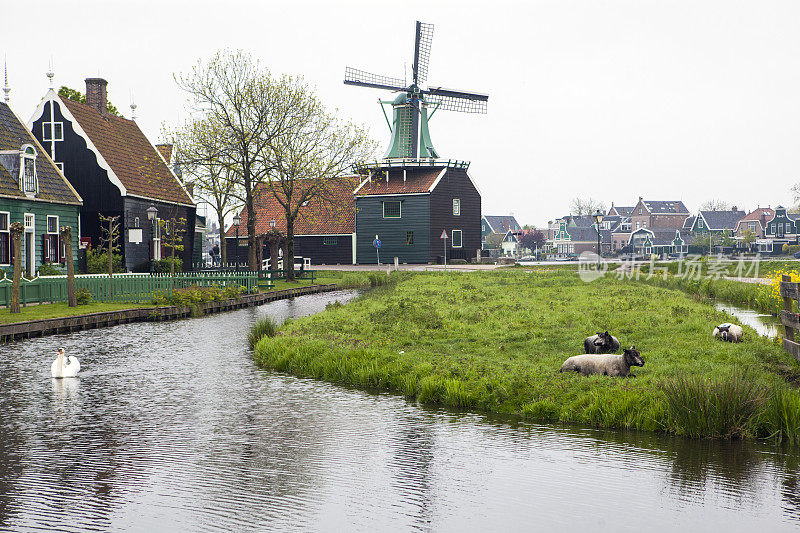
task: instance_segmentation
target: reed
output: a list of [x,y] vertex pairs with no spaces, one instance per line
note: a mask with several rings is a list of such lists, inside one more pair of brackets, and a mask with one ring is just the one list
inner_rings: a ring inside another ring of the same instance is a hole
[[731,439],[742,438],[753,435],[755,431],[754,421],[762,411],[771,393],[767,385],[754,377],[735,370],[730,376],[706,378],[696,375],[682,375],[675,379],[664,382],[662,386],[666,401],[666,413],[665,420],[668,431],[694,438],[706,437]]
[[264,337],[274,337],[278,330],[278,325],[272,318],[267,316],[259,319],[256,323],[252,325],[248,334],[248,342],[251,350],[255,348],[256,344]]

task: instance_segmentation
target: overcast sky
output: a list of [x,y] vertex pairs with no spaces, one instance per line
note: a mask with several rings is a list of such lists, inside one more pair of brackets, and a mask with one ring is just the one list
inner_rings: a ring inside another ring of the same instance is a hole
[[339,108],[341,116],[366,125],[385,148],[389,132],[376,100],[393,96],[388,92],[342,85],[345,65],[399,78],[411,70],[415,19],[435,24],[428,83],[489,94],[488,115],[438,112],[431,122],[432,141],[443,156],[473,161],[469,171],[481,189],[484,215],[514,214],[520,223],[541,225],[568,212],[570,198],[590,196],[616,205],[633,205],[638,198],[684,201],[691,211],[710,198],[722,198],[743,208],[792,203],[790,188],[800,177],[800,1],[650,1],[558,0],[519,2],[401,2],[131,1],[26,1],[4,1],[0,14],[7,22],[0,33],[0,52],[7,56],[13,110],[27,121],[48,87],[45,73],[52,55],[57,83],[85,92],[84,78],[99,76],[108,80],[109,99],[129,118],[131,92],[138,104],[137,121],[151,141],[158,142],[162,123],[174,124],[184,116],[185,97],[173,81],[173,73],[187,72],[196,61],[226,47],[251,52],[270,71],[304,76],[329,106]]

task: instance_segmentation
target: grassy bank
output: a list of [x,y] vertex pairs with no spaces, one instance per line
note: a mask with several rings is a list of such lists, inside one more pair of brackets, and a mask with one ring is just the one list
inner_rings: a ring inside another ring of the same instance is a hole
[[70,308],[67,303],[60,303],[33,305],[26,306],[21,308],[21,313],[13,314],[7,309],[0,312],[0,323],[4,324],[53,318],[61,318],[71,316],[76,316],[94,313],[114,311],[136,308],[149,307],[148,305],[107,303],[92,302],[88,304]]
[[[712,327],[730,317],[682,292],[628,280],[604,279],[585,284],[573,273],[529,273],[513,271],[462,274],[432,273],[401,276],[391,287],[379,288],[345,306],[335,305],[317,315],[290,322],[281,328],[278,336],[260,339],[254,351],[255,361],[263,367],[363,388],[399,392],[422,403],[516,414],[532,420],[578,423],[606,427],[633,428],[699,436],[766,436],[800,443],[800,425],[792,413],[800,410],[800,394],[787,385],[781,375],[800,375],[800,365],[783,352],[778,344],[758,337],[748,328],[744,342],[735,345],[712,340]],[[583,352],[582,339],[600,329],[610,329],[626,347],[635,344],[647,362],[644,367],[634,369],[635,378],[584,377],[556,372],[565,358]],[[687,414],[679,394],[694,395],[705,411]],[[757,383],[756,391],[741,387],[731,391],[723,387],[737,373],[747,372],[737,383]],[[724,408],[727,402],[750,402],[752,413]]]

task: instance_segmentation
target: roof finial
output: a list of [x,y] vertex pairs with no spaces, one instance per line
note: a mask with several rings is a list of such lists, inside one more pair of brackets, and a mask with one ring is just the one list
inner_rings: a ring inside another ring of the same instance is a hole
[[136,120],[136,116],[135,111],[137,107],[137,106],[134,100],[133,92],[131,89],[130,94],[131,102],[130,106],[131,110],[131,119],[135,121]]
[[7,65],[7,58],[4,54],[4,85],[3,90],[5,94],[4,99],[5,103],[8,104],[10,100],[10,95],[11,89],[8,84]]
[[52,55],[49,62],[49,67],[46,76],[49,78],[50,88],[53,88],[53,84],[54,72]]

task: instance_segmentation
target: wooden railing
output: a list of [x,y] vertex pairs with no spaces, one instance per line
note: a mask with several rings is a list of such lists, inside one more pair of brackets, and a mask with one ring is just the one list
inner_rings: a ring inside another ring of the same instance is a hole
[[780,284],[780,293],[783,299],[783,309],[780,314],[781,322],[785,329],[783,341],[783,347],[792,355],[800,361],[800,343],[796,343],[796,331],[800,331],[800,313],[795,312],[794,301],[798,301],[800,307],[800,283],[790,281],[792,276],[783,275]]

